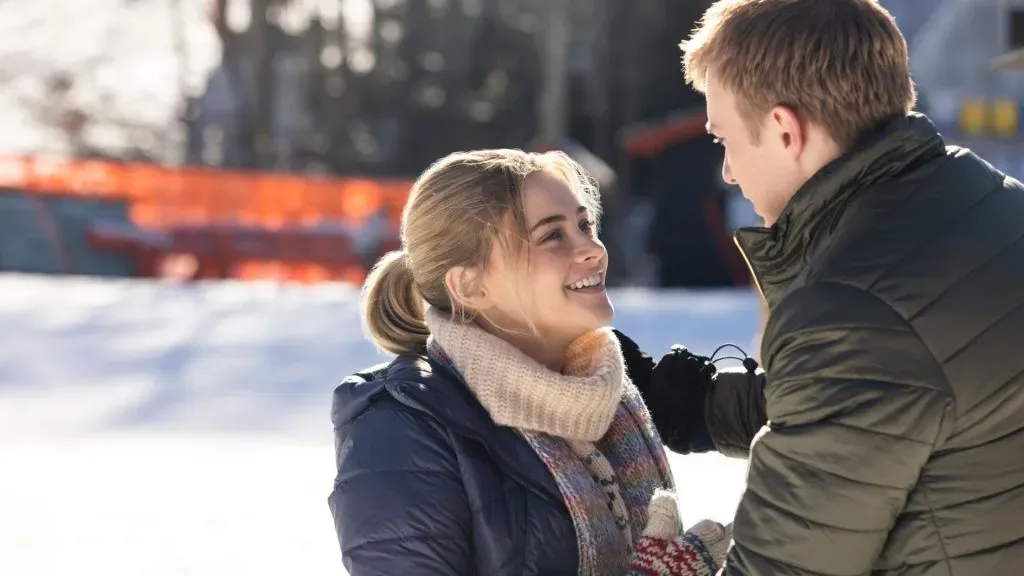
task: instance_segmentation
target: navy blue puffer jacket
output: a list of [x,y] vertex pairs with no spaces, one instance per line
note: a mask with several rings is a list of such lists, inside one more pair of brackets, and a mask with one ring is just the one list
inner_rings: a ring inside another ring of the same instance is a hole
[[576,576],[579,558],[573,524],[553,477],[526,441],[513,430],[496,425],[458,376],[424,358],[400,357],[391,363],[348,378],[334,392],[332,413],[338,474],[329,500],[345,566],[352,576],[399,575]]

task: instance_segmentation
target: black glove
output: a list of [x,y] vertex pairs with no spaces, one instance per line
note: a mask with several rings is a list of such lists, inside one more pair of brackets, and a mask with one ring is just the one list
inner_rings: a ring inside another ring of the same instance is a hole
[[708,430],[705,413],[706,399],[716,370],[709,357],[696,355],[690,352],[682,345],[673,346],[670,352],[657,363],[632,340],[617,330],[613,330],[620,343],[626,365],[627,373],[638,389],[650,412],[656,428],[664,443],[670,450],[682,454],[715,451],[715,447]]
[[628,377],[644,396],[655,366],[655,361],[650,355],[642,351],[636,343],[617,329],[612,330],[619,341],[624,359]]

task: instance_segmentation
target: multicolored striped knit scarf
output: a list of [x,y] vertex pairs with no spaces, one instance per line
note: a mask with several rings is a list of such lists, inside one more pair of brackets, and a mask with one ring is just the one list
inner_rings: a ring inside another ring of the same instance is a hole
[[[630,555],[633,551],[620,530],[597,481],[565,440],[536,432],[522,431],[523,435],[552,473],[575,525],[580,558],[579,576],[620,576],[628,572]],[[635,387],[629,383],[607,434],[594,444],[611,464],[629,515],[629,525],[634,541],[638,541],[648,520],[648,505],[656,488],[674,489],[671,473],[661,442],[651,424],[650,416]]]
[[[488,406],[499,394],[481,390],[481,386],[538,386],[541,382],[520,382],[492,373],[506,367],[510,373],[539,373],[535,365],[521,371],[515,364],[529,362],[508,345],[473,325],[457,324],[436,315],[427,317],[433,336],[428,344],[428,355],[465,378],[472,373],[476,379],[488,379],[487,383],[466,383],[484,406],[500,424],[516,428],[552,473],[575,527],[579,552],[579,576],[622,576],[628,572],[633,543],[639,540],[648,519],[648,506],[656,488],[674,489],[671,472],[663,446],[654,428],[650,415],[637,390],[624,375],[624,370],[609,371],[609,378],[621,378],[621,395],[606,430],[592,439],[569,438],[546,431],[515,425],[516,416],[504,407]],[[588,375],[587,369],[603,361],[622,361],[617,341],[609,331],[587,336],[595,345],[588,345],[590,357],[574,362],[567,362],[565,378]],[[580,457],[581,445],[591,442],[597,458],[603,458],[611,467],[616,490],[605,489],[608,479],[602,478]],[[629,518],[618,521],[609,496],[610,491],[619,495]],[[549,385],[562,375],[548,371],[544,378]],[[523,421],[543,421],[543,415],[523,415]]]

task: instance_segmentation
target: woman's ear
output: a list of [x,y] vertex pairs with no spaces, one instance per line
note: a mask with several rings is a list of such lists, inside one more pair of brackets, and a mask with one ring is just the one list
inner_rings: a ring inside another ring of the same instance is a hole
[[483,276],[478,269],[458,266],[451,269],[445,274],[445,281],[447,289],[456,307],[464,309],[480,311],[491,307],[486,288],[483,281]]

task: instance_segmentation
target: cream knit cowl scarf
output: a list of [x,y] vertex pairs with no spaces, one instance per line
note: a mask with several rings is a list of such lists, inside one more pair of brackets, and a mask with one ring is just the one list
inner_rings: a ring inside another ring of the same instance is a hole
[[432,357],[453,367],[497,424],[517,429],[543,461],[555,479],[574,524],[580,556],[579,576],[620,576],[626,573],[632,548],[647,524],[649,503],[655,488],[674,488],[665,452],[638,392],[626,376],[621,351],[611,330],[599,330],[585,335],[569,345],[562,374],[552,371],[519,351],[514,346],[472,324],[457,322],[434,309],[428,309],[427,322],[432,337],[427,349]]

